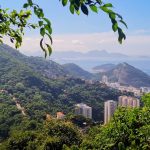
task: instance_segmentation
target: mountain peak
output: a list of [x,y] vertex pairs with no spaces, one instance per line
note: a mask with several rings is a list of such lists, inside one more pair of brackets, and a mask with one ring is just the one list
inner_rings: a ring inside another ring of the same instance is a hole
[[130,85],[136,87],[146,86],[150,86],[150,76],[149,76],[145,73],[138,69],[125,62],[118,64],[116,67],[106,73],[109,78],[110,81],[113,82],[119,82],[121,84]]
[[87,71],[83,69],[77,65],[73,63],[66,63],[68,64],[64,64],[63,66],[66,71],[70,74],[76,77],[80,77],[86,79],[90,79],[94,77],[95,76],[91,73],[90,73]]
[[125,62],[124,62],[117,65],[117,66],[125,68],[123,67],[134,67]]

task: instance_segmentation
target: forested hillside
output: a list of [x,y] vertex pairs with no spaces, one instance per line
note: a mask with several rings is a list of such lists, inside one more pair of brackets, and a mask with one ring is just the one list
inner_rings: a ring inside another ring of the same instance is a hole
[[[0,112],[1,116],[0,116],[2,139],[8,136],[9,130],[15,125],[19,125],[23,120],[24,122],[24,117],[30,120],[35,120],[38,122],[43,122],[46,118],[46,114],[49,114],[55,117],[57,111],[62,111],[66,114],[70,113],[74,114],[74,105],[77,103],[83,102],[93,107],[93,119],[101,121],[103,120],[103,102],[108,99],[113,99],[117,100],[117,97],[122,94],[118,91],[110,89],[104,85],[102,85],[99,83],[91,84],[86,81],[79,78],[65,77],[61,76],[64,72],[62,71],[60,66],[53,62],[54,66],[49,66],[51,63],[41,58],[33,58],[27,57],[14,50],[7,46],[3,45],[0,49],[0,89],[2,92],[0,93],[1,97]],[[45,75],[42,70],[43,70],[47,67],[47,71],[51,72],[55,74],[54,70],[58,72],[58,68],[59,70],[60,76],[54,76],[54,78]],[[26,115],[21,114],[21,110],[18,110],[16,104],[22,107]]]
[[[0,149],[4,150],[29,149],[54,149],[58,150],[63,149],[65,150],[70,149],[96,149],[102,147],[111,149],[113,147],[118,147],[114,138],[109,146],[106,140],[110,140],[107,134],[107,128],[110,129],[112,135],[116,135],[114,123],[104,127],[98,126],[91,128],[93,126],[92,121],[82,118],[74,116],[74,105],[81,102],[85,103],[92,107],[93,111],[93,121],[103,121],[103,117],[104,101],[111,99],[117,100],[119,95],[126,94],[110,88],[105,85],[98,82],[92,82],[78,78],[72,77],[66,74],[59,64],[47,61],[41,58],[27,57],[5,45],[0,48],[0,122]],[[56,120],[56,114],[59,110],[66,114],[65,120]],[[131,131],[134,124],[138,130],[137,124],[139,122],[132,122],[128,127]],[[85,121],[88,123],[85,128],[81,128],[80,123]],[[124,129],[124,125],[118,121],[119,130]],[[140,125],[145,127],[149,121],[148,121]],[[118,136],[119,141],[123,142],[125,141]],[[122,118],[128,115],[123,115],[126,112],[122,112]],[[147,138],[141,147],[147,142]],[[60,75],[55,75],[57,71]],[[46,74],[47,71],[52,74]],[[142,130],[139,129],[139,135]],[[145,109],[140,110],[145,112]],[[130,135],[126,134],[127,138]],[[48,66],[52,63],[52,66]],[[90,139],[86,138],[90,136]],[[129,144],[126,146],[130,146],[130,142]],[[147,132],[142,134],[147,134]],[[143,123],[143,120],[140,121]]]
[[140,88],[141,87],[149,87],[150,85],[150,76],[145,73],[142,71],[132,66],[127,63],[121,63],[115,66],[115,67],[111,69],[106,72],[105,71],[105,75],[107,75],[109,81],[112,82],[117,82],[124,85],[136,87]]

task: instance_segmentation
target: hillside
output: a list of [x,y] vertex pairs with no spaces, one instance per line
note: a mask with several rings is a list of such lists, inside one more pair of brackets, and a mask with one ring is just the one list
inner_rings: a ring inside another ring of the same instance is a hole
[[86,71],[77,65],[72,63],[67,63],[69,64],[64,64],[63,66],[66,71],[70,74],[75,77],[77,77],[85,79],[91,79],[95,77],[94,74],[90,73],[87,71]]
[[120,84],[129,85],[136,87],[147,86],[149,87],[150,85],[150,76],[138,69],[126,63],[123,63],[119,64],[114,68],[113,69],[108,71],[107,73],[106,71],[106,75],[107,75],[110,82],[119,82]]
[[25,108],[26,112],[30,117],[34,119],[34,118],[39,119],[44,118],[46,111],[54,115],[58,111],[64,111],[64,113],[73,112],[74,105],[81,102],[86,103],[93,107],[93,119],[98,120],[103,120],[103,102],[108,99],[113,99],[117,100],[117,97],[122,94],[118,90],[113,90],[99,83],[91,84],[81,79],[67,76],[63,77],[64,69],[59,65],[54,62],[52,63],[57,67],[55,68],[61,78],[50,78],[45,74],[44,70],[47,68],[48,71],[53,73],[53,70],[50,69],[50,63],[46,60],[40,58],[34,57],[28,57],[23,55],[17,51],[3,44],[0,48],[0,88],[7,90],[9,94],[13,94],[21,105],[21,106]]
[[22,63],[27,66],[31,68],[35,72],[37,72],[41,74],[50,78],[66,76],[69,73],[65,72],[65,71],[62,66],[53,61],[49,60],[45,60],[44,58],[38,57],[28,57],[22,54],[18,51],[14,49],[7,45],[4,44],[0,46],[0,52],[1,56],[2,56],[6,55],[4,56],[11,58],[11,57],[13,58],[9,60],[13,60],[12,59],[17,61],[18,63],[22,64]]
[[99,73],[97,72],[102,73],[107,72],[113,69],[113,67],[114,69],[116,65],[112,64],[104,64],[102,65],[93,67],[92,69],[93,71]]
[[[58,150],[61,149],[63,144],[66,144],[67,146],[79,144],[81,143],[82,136],[81,131],[74,125],[83,124],[84,118],[79,116],[74,116],[74,110],[75,104],[80,103],[85,103],[92,107],[92,113],[94,121],[103,121],[104,102],[109,99],[117,100],[119,95],[123,95],[126,93],[121,93],[120,91],[110,88],[103,84],[96,82],[93,84],[79,78],[75,78],[71,76],[65,76],[61,75],[61,70],[65,74],[64,68],[58,64],[54,62],[52,62],[56,68],[56,71],[60,73],[57,77],[55,72],[54,73],[56,77],[52,78],[53,70],[51,70],[50,62],[45,60],[41,58],[33,57],[28,57],[23,55],[17,51],[3,44],[0,48],[0,149],[24,149],[25,147],[29,147],[27,149],[46,149],[48,144],[52,147],[57,147]],[[56,114],[59,110],[68,116],[64,120],[60,120],[56,119]],[[52,73],[50,76],[45,74],[44,70],[47,70]],[[91,120],[87,120],[90,124]]]

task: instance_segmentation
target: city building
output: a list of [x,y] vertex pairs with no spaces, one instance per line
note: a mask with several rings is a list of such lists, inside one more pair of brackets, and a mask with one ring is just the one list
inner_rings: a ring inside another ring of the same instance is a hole
[[104,105],[104,124],[107,124],[110,120],[115,111],[117,107],[117,102],[112,100],[109,100],[105,102]]
[[49,121],[50,121],[54,118],[49,114],[47,112],[46,116],[46,120]]
[[87,105],[83,103],[79,103],[81,104],[76,104],[75,107],[75,114],[78,115],[83,115],[84,117],[92,119],[92,107],[90,107]]
[[119,104],[118,105],[122,107],[132,107],[132,108],[136,107],[140,107],[140,103],[139,99],[133,97],[127,96],[120,96],[118,102],[119,100]]
[[141,87],[140,89],[142,93],[150,93],[150,87]]
[[65,116],[63,112],[57,112],[57,119],[64,119]]
[[108,77],[105,75],[103,75],[102,78],[102,83],[108,84]]

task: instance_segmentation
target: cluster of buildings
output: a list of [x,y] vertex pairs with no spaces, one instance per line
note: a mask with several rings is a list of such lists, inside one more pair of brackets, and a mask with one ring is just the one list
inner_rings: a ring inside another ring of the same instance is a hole
[[[129,107],[131,108],[140,107],[140,100],[136,98],[129,96],[121,96],[118,98],[118,102],[117,102],[113,100],[109,100],[104,103],[104,124],[107,124],[110,120],[114,113],[118,106],[119,107]],[[80,103],[75,105],[75,114],[77,115],[81,115],[85,117],[86,118],[92,119],[92,107],[89,106],[83,103]],[[57,119],[64,119],[65,117],[64,113],[62,112],[57,112]]]
[[89,106],[83,103],[79,103],[81,104],[76,104],[75,107],[75,114],[77,115],[81,115],[85,117],[85,118],[89,118],[92,119],[92,107]]
[[122,107],[131,107],[132,108],[136,107],[140,107],[140,100],[136,98],[128,96],[120,96],[118,100],[118,105]]
[[142,93],[150,93],[150,87],[142,87],[140,88],[141,92]]
[[57,112],[56,115],[56,117],[54,117],[51,115],[47,113],[46,114],[46,119],[47,121],[51,121],[53,119],[59,119],[57,120],[61,119],[60,120],[65,118],[66,115],[62,112]]
[[[83,103],[80,103],[75,105],[75,109],[74,113],[77,115],[81,115],[85,117],[86,118],[92,119],[92,107],[89,106]],[[56,115],[56,119],[64,119],[65,118],[65,114],[62,112],[57,112]],[[48,121],[49,119],[50,121],[51,117],[48,113],[46,117]]]
[[118,100],[118,105],[117,102],[113,100],[109,100],[104,103],[104,124],[107,124],[110,120],[118,106],[121,107],[129,107],[131,108],[140,107],[140,103],[139,99],[133,97],[127,96],[120,96]]
[[140,96],[144,93],[150,93],[150,87],[144,87],[138,88],[131,86],[127,86],[119,85],[121,84],[117,82],[111,83],[108,81],[108,78],[105,74],[102,78],[102,81],[101,82],[112,88],[117,89],[123,92],[125,91],[126,92],[130,92],[134,93],[135,96]]
[[[113,100],[109,100],[104,103],[104,124],[107,124],[110,120],[114,113],[118,106],[119,107],[129,107],[131,108],[140,107],[140,100],[134,97],[128,96],[121,96],[118,98],[118,102],[117,102]],[[145,87],[137,88],[130,86],[123,86],[118,83],[119,82],[109,83],[108,80],[107,76],[104,75],[102,78],[102,83],[104,83],[108,86],[112,88],[118,89],[119,90],[123,92],[126,91],[126,92],[130,92],[134,93],[134,96],[139,97],[144,93],[150,93],[150,87]],[[77,115],[81,115],[85,117],[86,118],[92,119],[92,107],[88,106],[89,105],[82,103],[78,103],[80,104],[76,104],[75,107],[74,113]],[[62,112],[57,112],[56,117],[58,119],[63,119],[65,118],[65,114]],[[87,81],[91,84],[93,84],[93,82],[91,81]]]

